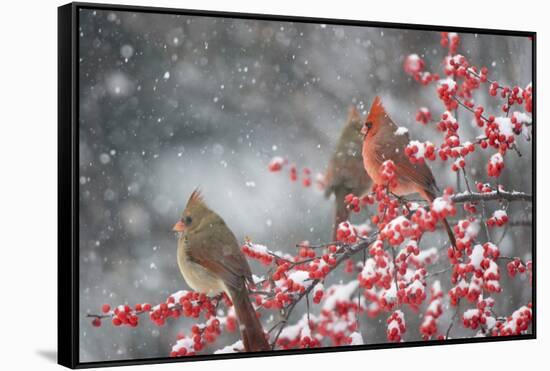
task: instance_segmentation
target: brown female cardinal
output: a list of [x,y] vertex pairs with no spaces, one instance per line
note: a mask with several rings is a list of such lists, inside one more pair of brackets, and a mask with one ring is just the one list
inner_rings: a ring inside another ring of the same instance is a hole
[[199,191],[195,190],[190,197],[180,220],[174,225],[173,230],[178,233],[177,260],[181,272],[188,285],[195,291],[211,295],[225,292],[232,300],[240,327],[242,339],[245,351],[262,351],[270,349],[261,324],[250,301],[247,284],[253,284],[251,271],[247,261],[239,246],[235,236],[225,223],[223,219],[206,205]]
[[[377,96],[372,105],[365,123],[361,132],[364,137],[362,150],[364,167],[366,171],[376,184],[385,184],[379,171],[382,163],[388,160],[392,160],[396,166],[397,184],[391,191],[400,196],[418,193],[426,200],[431,202],[435,199],[438,189],[432,172],[425,163],[411,163],[405,153],[405,149],[410,140],[407,132],[398,129],[383,107],[380,97]],[[456,245],[454,234],[446,219],[442,220],[452,246]]]
[[335,197],[335,209],[333,231],[333,241],[336,240],[336,232],[339,224],[347,220],[349,216],[349,211],[344,201],[346,195],[350,193],[357,195],[361,195],[368,190],[372,182],[368,175],[364,170],[361,150],[362,142],[362,138],[360,134],[362,127],[361,115],[353,105],[349,110],[347,121],[342,131],[334,153],[329,163],[325,177],[325,196],[328,197],[334,193]]

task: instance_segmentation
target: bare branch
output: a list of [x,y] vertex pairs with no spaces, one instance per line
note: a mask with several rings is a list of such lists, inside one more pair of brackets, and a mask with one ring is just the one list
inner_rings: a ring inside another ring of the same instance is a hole
[[460,298],[457,302],[455,310],[455,312],[452,317],[450,322],[449,326],[446,331],[445,339],[448,340],[449,338],[450,333],[455,321],[458,316],[459,312],[460,300]]

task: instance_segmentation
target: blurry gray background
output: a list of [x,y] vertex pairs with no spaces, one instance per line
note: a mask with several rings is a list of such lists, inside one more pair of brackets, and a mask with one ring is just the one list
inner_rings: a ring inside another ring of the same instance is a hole
[[[420,31],[125,12],[81,10],[80,21],[80,361],[93,361],[167,356],[179,330],[188,330],[193,320],[179,319],[159,328],[143,318],[138,329],[115,328],[106,322],[100,329],[93,328],[84,314],[99,311],[102,303],[162,302],[173,292],[187,287],[179,273],[175,258],[176,242],[170,228],[177,220],[191,191],[200,185],[208,204],[226,220],[241,242],[247,236],[276,250],[290,251],[301,240],[329,241],[333,203],[319,192],[290,182],[287,175],[268,173],[267,164],[273,156],[283,156],[316,172],[324,171],[345,119],[349,105],[355,104],[365,115],[374,96],[380,94],[390,115],[399,125],[408,127],[413,138],[441,143],[442,138],[432,124],[424,128],[413,120],[419,106],[431,107],[435,119],[444,111],[437,100],[434,86],[423,88],[403,73],[403,58],[414,52],[425,58],[428,70],[439,72],[445,51],[439,45],[440,33]],[[503,83],[525,86],[531,81],[531,42],[526,38],[463,34],[459,51],[476,64],[491,67],[490,76]],[[500,182],[507,188],[531,192],[531,144],[520,138],[521,158],[510,151]],[[530,286],[519,278],[510,281],[501,266],[505,292],[497,296],[497,313],[505,315],[530,300]],[[531,258],[531,229],[527,227],[511,227],[501,243],[502,254]],[[385,314],[376,319],[362,319],[363,336],[367,343],[385,342]],[[487,153],[476,153],[470,160],[471,179],[486,180]],[[456,185],[456,175],[438,161],[430,164],[441,186]],[[417,340],[421,312],[406,311],[408,327],[405,340]],[[479,131],[470,125],[471,114],[460,111],[462,137],[475,139]],[[530,216],[530,208],[524,204],[514,204],[509,207],[510,218]],[[422,247],[440,246],[446,235],[437,232],[422,240]],[[484,88],[479,101],[498,114],[498,101],[488,99]],[[474,332],[455,327],[454,336],[473,336]],[[448,311],[441,319],[440,331],[447,326],[452,312]],[[219,345],[235,341],[225,334]],[[253,263],[253,272],[263,274],[262,268]],[[346,278],[337,272],[330,282]],[[448,279],[441,276],[443,287],[448,289]],[[359,223],[365,214],[354,217]],[[488,212],[498,205],[491,203]]]

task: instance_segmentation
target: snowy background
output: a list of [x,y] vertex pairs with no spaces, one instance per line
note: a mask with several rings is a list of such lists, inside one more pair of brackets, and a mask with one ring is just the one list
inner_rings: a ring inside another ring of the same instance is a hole
[[[290,182],[285,174],[268,173],[267,162],[279,154],[316,171],[324,171],[351,103],[365,113],[375,95],[382,95],[387,110],[398,124],[409,128],[413,138],[441,143],[441,137],[432,126],[423,127],[413,120],[419,106],[431,107],[436,118],[442,111],[433,87],[422,88],[402,71],[404,57],[413,52],[425,57],[428,70],[439,70],[443,52],[436,32],[166,15],[142,13],[81,10],[80,19],[80,361],[90,361],[167,356],[179,330],[188,330],[192,321],[180,319],[160,328],[144,319],[137,329],[115,328],[106,323],[99,329],[93,328],[84,314],[99,311],[102,303],[162,302],[170,293],[186,288],[175,261],[176,240],[170,229],[179,216],[191,191],[200,185],[209,205],[221,214],[240,240],[247,236],[276,250],[288,250],[301,240],[329,241],[333,205],[318,192]],[[491,67],[490,76],[506,84],[527,85],[531,80],[531,42],[526,38],[463,34],[459,51],[477,64]],[[530,142],[520,141],[521,158],[509,153],[501,181],[506,188],[532,192]],[[518,277],[512,281],[503,273],[504,294],[497,295],[496,311],[507,313],[530,300],[530,292]],[[500,244],[503,254],[530,258],[531,229],[514,226]],[[364,338],[367,343],[386,342],[384,316],[377,319],[364,319]],[[431,165],[441,186],[457,184],[454,173],[437,162]],[[408,329],[406,340],[418,340],[418,315],[406,310]],[[461,112],[462,136],[473,139],[477,134],[468,113]],[[485,155],[475,154],[477,172],[470,177],[485,181]],[[531,215],[520,202],[509,209],[511,218]],[[423,239],[423,246],[439,246],[446,236],[432,233],[432,239]],[[472,332],[456,328],[456,336],[472,336]],[[448,323],[451,312],[444,314],[441,323]],[[486,104],[496,112],[494,99]],[[253,265],[254,273],[262,273],[261,267]],[[222,343],[236,340],[222,337]],[[333,281],[345,278],[335,274]]]

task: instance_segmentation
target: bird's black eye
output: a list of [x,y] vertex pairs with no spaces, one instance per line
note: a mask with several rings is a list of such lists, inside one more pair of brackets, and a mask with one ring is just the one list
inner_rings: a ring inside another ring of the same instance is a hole
[[373,122],[368,121],[370,122],[366,122],[365,124],[367,128],[368,129],[370,130],[371,129],[373,124],[371,123]]
[[187,226],[191,225],[192,221],[192,217],[190,216],[186,216],[183,221],[186,226]]

